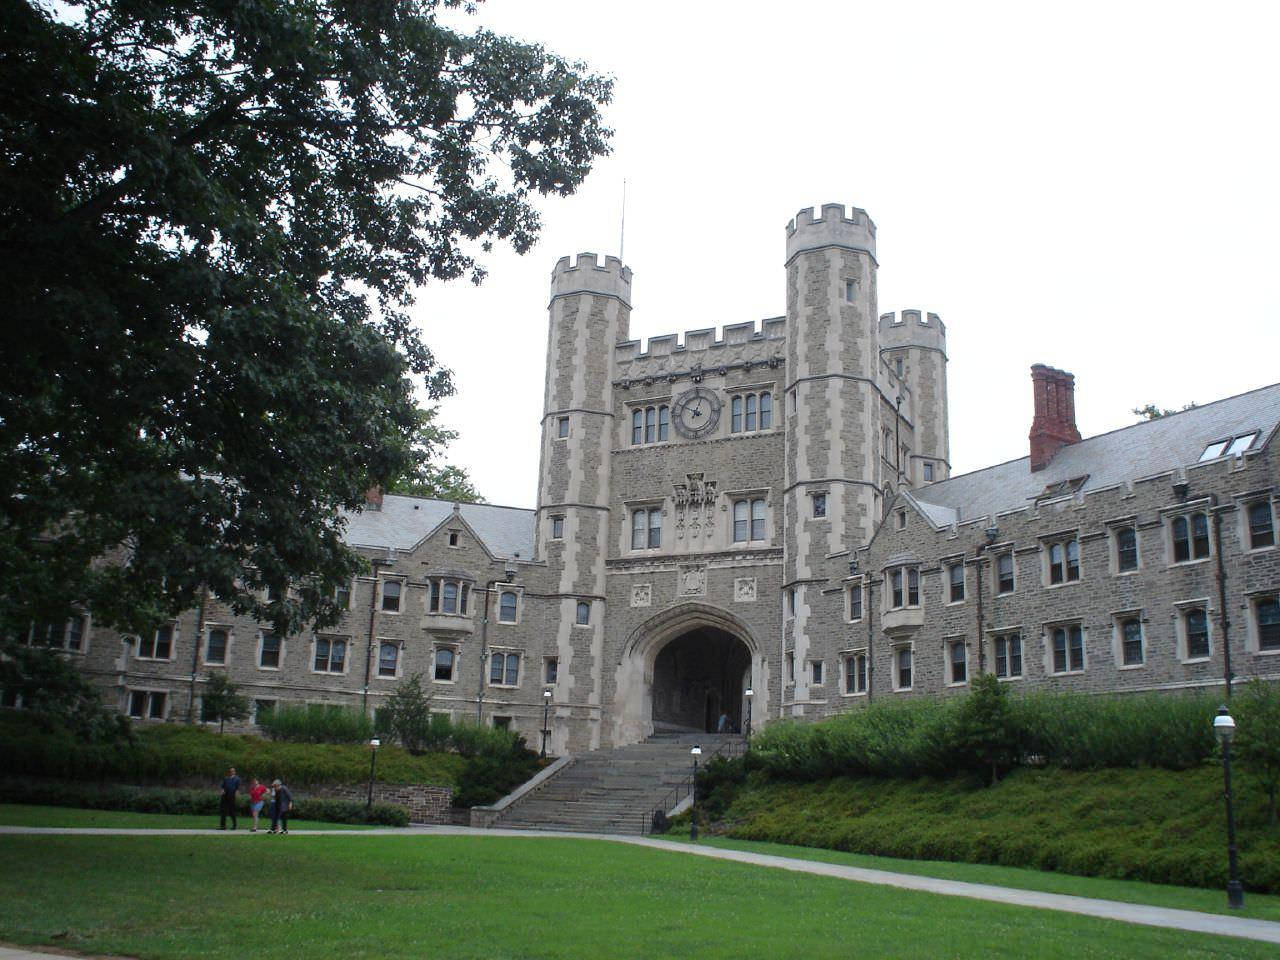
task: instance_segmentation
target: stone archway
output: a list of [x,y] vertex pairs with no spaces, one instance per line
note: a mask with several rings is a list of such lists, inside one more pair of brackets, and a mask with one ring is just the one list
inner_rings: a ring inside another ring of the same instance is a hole
[[690,602],[665,610],[634,629],[623,646],[617,670],[614,712],[614,744],[637,743],[657,730],[672,729],[715,731],[720,713],[727,714],[730,730],[741,730],[744,709],[743,694],[748,685],[755,688],[757,707],[767,702],[762,650],[745,624],[727,610],[705,603]]

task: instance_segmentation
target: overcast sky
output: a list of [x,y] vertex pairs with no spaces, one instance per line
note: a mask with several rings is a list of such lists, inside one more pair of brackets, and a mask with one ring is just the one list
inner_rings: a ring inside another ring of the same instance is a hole
[[428,341],[456,375],[457,396],[443,404],[441,421],[461,433],[447,459],[466,468],[489,503],[535,505],[550,271],[558,257],[583,251],[618,254],[622,178],[627,180],[625,260],[633,270],[633,339],[784,314],[784,225],[800,208],[834,201],[865,208],[878,226],[880,312],[913,307],[938,312],[948,329],[952,472],[963,472],[1026,455],[1031,412],[1030,364],[1043,361],[1076,374],[1078,426],[1085,437],[1132,423],[1134,406],[1201,404],[1280,380],[1280,288],[1276,282],[1280,212],[1279,5],[1272,3],[1025,3],[791,2],[782,4],[488,0],[475,20],[615,76],[617,96],[606,112],[615,145],[575,198],[542,201],[543,240],[524,258],[498,251],[486,261],[491,275],[479,289],[466,281],[423,289],[417,311]]

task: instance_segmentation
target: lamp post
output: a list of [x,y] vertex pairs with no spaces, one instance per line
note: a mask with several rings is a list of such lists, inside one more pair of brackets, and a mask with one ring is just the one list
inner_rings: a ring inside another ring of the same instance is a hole
[[367,804],[367,810],[371,810],[373,799],[373,789],[376,766],[376,758],[377,750],[380,746],[380,739],[374,738],[369,741],[369,745],[371,749],[371,762],[369,780]]
[[746,739],[748,747],[751,734],[752,714],[752,705],[754,694],[754,690],[749,686],[744,693],[746,701],[746,715],[744,727],[744,736]]
[[690,752],[692,757],[693,767],[692,792],[691,819],[691,829],[690,836],[692,841],[696,842],[698,838],[697,803],[697,780],[698,760],[702,752],[700,746],[695,743]]
[[544,689],[543,693],[544,711],[544,715],[542,729],[542,742],[540,756],[545,760],[548,735],[548,717],[549,707],[552,697],[552,691],[549,689]]
[[477,700],[477,725],[483,725],[483,707],[485,684],[485,675],[488,657],[487,638],[487,633],[489,622],[490,594],[497,583],[508,584],[514,581],[516,573],[514,561],[509,561],[505,568],[503,577],[489,580],[483,590],[483,612],[481,624],[481,641],[479,651],[479,670]]
[[1225,705],[1220,707],[1213,721],[1214,732],[1222,747],[1225,803],[1226,807],[1228,838],[1229,878],[1227,887],[1228,905],[1230,909],[1241,909],[1244,905],[1243,887],[1239,875],[1232,796],[1230,747],[1235,731],[1235,722]]

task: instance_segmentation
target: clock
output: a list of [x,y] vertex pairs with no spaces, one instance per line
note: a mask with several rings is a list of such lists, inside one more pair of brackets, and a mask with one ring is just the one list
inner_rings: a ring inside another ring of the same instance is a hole
[[718,424],[722,403],[716,394],[699,385],[679,395],[675,400],[673,406],[673,419],[675,428],[680,435],[688,439],[701,439],[711,434]]

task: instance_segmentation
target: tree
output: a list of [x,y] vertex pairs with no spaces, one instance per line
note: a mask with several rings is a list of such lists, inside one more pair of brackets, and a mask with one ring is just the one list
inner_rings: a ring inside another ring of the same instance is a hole
[[415,754],[424,753],[428,747],[432,719],[430,711],[430,696],[424,688],[421,673],[415,673],[401,683],[387,700],[385,707],[386,726],[408,752]]
[[983,771],[989,772],[989,785],[997,783],[1000,768],[1013,766],[1016,752],[1016,738],[1006,689],[992,673],[980,673],[973,678],[971,691],[959,705],[954,728],[955,754],[961,762]]
[[465,470],[452,465],[439,465],[434,462],[437,452],[457,437],[456,431],[445,429],[434,423],[436,408],[419,410],[420,424],[414,444],[418,456],[415,470],[410,474],[392,481],[387,489],[390,493],[472,503],[485,501],[472,484]]
[[1245,769],[1267,792],[1271,825],[1276,825],[1280,820],[1277,814],[1277,792],[1280,787],[1280,685],[1253,679],[1238,695],[1236,702],[1239,719],[1234,751]]
[[1131,412],[1142,419],[1148,421],[1158,419],[1180,412],[1196,408],[1198,405],[1193,402],[1185,405],[1179,410],[1160,408],[1153,404],[1148,404],[1138,407],[1133,408]]
[[[427,281],[485,276],[478,258],[500,240],[525,253],[538,236],[537,195],[573,193],[609,145],[599,108],[611,98],[611,81],[536,47],[483,31],[465,32],[460,0],[172,0],[162,4],[120,0],[10,0],[0,6],[0,86],[6,91],[0,134],[0,298],[7,314],[0,339],[0,635],[78,608],[92,608],[97,624],[140,632],[194,604],[202,590],[286,633],[337,619],[333,589],[363,566],[342,540],[343,512],[360,508],[367,488],[417,474],[424,462],[416,390],[433,405],[453,387],[408,317],[415,289]],[[294,586],[268,602],[266,587]]]
[[132,739],[132,728],[124,715],[106,709],[97,690],[63,655],[47,648],[6,641],[0,644],[0,688],[19,698],[24,709],[50,718],[65,726],[80,739],[91,742],[106,742]]
[[202,719],[207,722],[216,720],[219,724],[219,733],[223,732],[225,722],[229,720],[233,722],[249,717],[250,709],[249,701],[238,693],[238,687],[222,672],[216,672],[208,675],[202,698]]

